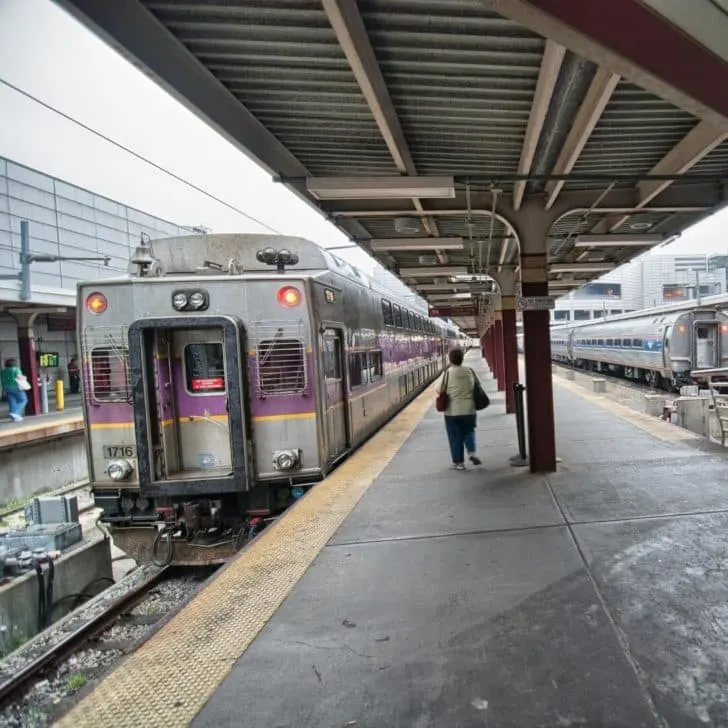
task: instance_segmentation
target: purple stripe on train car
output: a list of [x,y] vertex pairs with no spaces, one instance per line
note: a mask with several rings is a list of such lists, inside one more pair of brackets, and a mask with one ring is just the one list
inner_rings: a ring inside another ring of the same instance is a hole
[[[264,417],[307,413],[315,410],[316,369],[313,354],[308,354],[306,358],[308,377],[306,391],[312,393],[261,397],[257,388],[257,376],[255,356],[248,356],[248,362],[251,415],[255,417]],[[181,362],[177,360],[174,366],[176,380],[179,384],[179,413],[181,417],[189,416],[226,415],[225,395],[213,396],[201,396],[191,395],[185,391]],[[411,353],[406,343],[388,345],[387,338],[376,342],[382,351],[385,376],[395,372],[407,363],[428,363],[439,356],[439,346],[435,343],[426,342],[426,351],[419,355]],[[110,424],[131,422],[133,418],[132,405],[125,403],[105,403],[97,405],[93,404],[88,407],[88,419],[90,424]],[[158,362],[158,381],[160,391],[170,391],[167,386],[169,379],[168,368]],[[358,396],[383,385],[383,379],[356,388],[354,393]],[[166,397],[161,414],[164,420],[173,417],[173,407]],[[335,396],[335,401],[342,399]]]
[[89,404],[87,407],[87,414],[89,425],[112,424],[127,423],[133,421],[133,412],[132,405],[128,403],[105,403],[101,404]]

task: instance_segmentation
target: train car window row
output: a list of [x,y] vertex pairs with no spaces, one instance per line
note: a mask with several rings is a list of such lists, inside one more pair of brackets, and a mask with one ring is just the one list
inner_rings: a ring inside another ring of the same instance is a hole
[[390,302],[382,298],[381,303],[383,319],[385,326],[407,329],[413,331],[419,331],[431,334],[436,333],[436,329],[432,321]]
[[293,338],[262,339],[256,348],[257,360],[258,382],[259,391],[263,394],[280,396],[292,394],[299,394],[306,389],[307,371],[304,346],[301,340]]
[[[621,339],[617,338],[597,339],[580,339],[574,339],[574,344],[578,346],[585,347],[593,346],[597,347],[622,348],[637,348],[641,349],[646,348],[653,350],[659,349],[662,343],[658,340],[642,339],[638,338],[632,339],[625,338]],[[554,340],[554,344],[568,345],[568,340]]]

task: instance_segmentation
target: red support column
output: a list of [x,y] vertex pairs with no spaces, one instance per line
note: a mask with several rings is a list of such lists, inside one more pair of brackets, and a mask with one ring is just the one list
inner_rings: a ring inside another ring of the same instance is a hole
[[496,373],[497,387],[498,391],[504,391],[505,387],[505,377],[504,354],[502,322],[498,317],[494,324],[494,354],[496,362]]
[[485,339],[486,337],[485,347],[486,359],[490,369],[495,377],[496,366],[494,358],[494,346],[493,329],[492,327],[486,332]]
[[[513,385],[519,381],[516,324],[516,313],[513,307],[513,296],[509,302],[504,301],[504,307],[502,313],[503,343],[504,357],[506,413],[515,413],[515,401]],[[510,304],[511,308],[505,308]]]
[[26,415],[36,415],[41,414],[41,410],[38,381],[38,373],[32,320],[18,320],[18,339],[20,366],[32,388],[27,392],[28,402],[26,409]]
[[[555,430],[550,340],[549,310],[523,311],[524,335],[524,349],[526,364],[527,428],[528,434],[530,469],[532,473],[556,472]],[[545,255],[526,255],[522,253],[522,296],[548,296],[548,289]],[[544,280],[538,281],[541,276]]]

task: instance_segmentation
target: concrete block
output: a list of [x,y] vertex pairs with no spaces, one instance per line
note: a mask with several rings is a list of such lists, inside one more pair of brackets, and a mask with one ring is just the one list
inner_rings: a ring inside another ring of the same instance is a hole
[[564,375],[566,380],[573,381],[575,380],[575,372],[572,370],[565,370]]
[[598,393],[606,393],[606,380],[602,378],[593,378],[592,381],[592,386],[593,392]]
[[0,450],[0,505],[8,503],[13,500],[21,500],[42,492],[46,492],[89,479],[84,435],[81,431],[59,439],[35,441]]
[[[109,586],[110,582],[97,581],[90,587],[91,582],[103,577],[112,578],[111,541],[95,534],[92,538],[65,552],[54,563],[53,601],[56,602],[63,597],[84,592],[95,595]],[[38,575],[33,571],[16,578],[7,584],[0,587],[0,626],[5,627],[5,637],[10,647],[28,639],[38,633],[37,617],[38,603]],[[68,599],[56,608],[53,613],[54,622],[70,611],[74,600]]]
[[696,396],[689,396],[676,398],[676,409],[677,413],[676,422],[678,425],[695,433],[701,435],[705,436],[709,433],[708,412],[708,403],[704,398]]
[[664,395],[656,394],[648,394],[644,396],[644,403],[645,413],[651,416],[658,417],[662,417],[664,405],[667,400]]

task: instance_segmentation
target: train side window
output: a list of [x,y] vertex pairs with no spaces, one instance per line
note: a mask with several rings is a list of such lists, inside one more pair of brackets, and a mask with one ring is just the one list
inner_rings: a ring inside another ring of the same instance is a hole
[[600,339],[602,338],[598,339],[598,346],[604,346],[604,339]]
[[622,340],[615,337],[614,344],[617,347],[621,347],[622,345]]
[[614,340],[611,338],[607,338],[606,341],[606,345],[609,346],[613,346],[614,344]]
[[306,372],[304,346],[300,340],[291,338],[280,338],[263,340],[257,345],[257,357],[258,383],[260,392],[269,395],[281,395],[299,393],[306,388]]
[[380,380],[383,376],[383,364],[382,351],[378,350],[368,352],[369,362],[370,381],[373,382]]
[[386,300],[382,300],[382,312],[385,325],[392,326],[394,325],[394,319],[392,309],[392,304]]
[[326,337],[324,340],[324,371],[326,380],[340,380],[342,375],[340,361],[340,342],[338,338]]
[[402,311],[397,304],[393,304],[394,324],[397,327],[402,328]]
[[226,388],[223,349],[221,343],[213,342],[209,343],[195,343],[186,345],[184,349],[184,363],[186,387],[191,394],[206,394],[214,392],[224,392]]
[[641,348],[643,347],[643,343],[642,339],[634,339],[633,342],[633,347],[637,348]]
[[357,352],[349,354],[348,359],[349,384],[351,389],[361,386],[367,383],[367,359],[364,353]]
[[128,350],[111,347],[96,347],[91,352],[91,389],[94,399],[99,402],[126,402],[130,400],[131,393],[128,369]]

